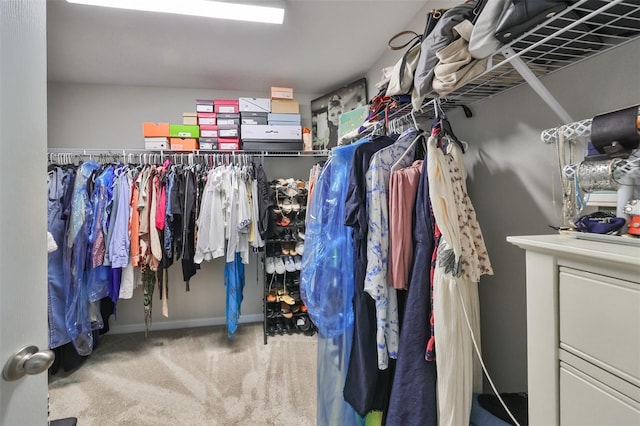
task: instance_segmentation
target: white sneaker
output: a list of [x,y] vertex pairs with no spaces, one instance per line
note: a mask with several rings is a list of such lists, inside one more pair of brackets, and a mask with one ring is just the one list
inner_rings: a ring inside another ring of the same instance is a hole
[[277,257],[274,259],[275,271],[278,274],[284,274],[286,270],[285,267],[285,265],[281,257]]
[[300,269],[301,271],[301,265],[302,259],[300,255],[298,255],[294,257],[294,259],[295,269],[299,271]]
[[295,250],[298,255],[303,255],[304,251],[304,242],[302,241],[298,241],[295,246]]
[[275,262],[273,257],[266,257],[265,262],[265,272],[269,274],[273,274],[275,271]]
[[294,272],[296,269],[294,261],[292,257],[290,256],[286,256],[284,260],[284,262],[285,270],[288,272]]

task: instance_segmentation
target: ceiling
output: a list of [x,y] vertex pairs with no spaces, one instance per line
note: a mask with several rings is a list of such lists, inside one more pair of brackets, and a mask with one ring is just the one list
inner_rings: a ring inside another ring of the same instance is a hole
[[285,25],[252,23],[156,13],[131,11],[71,4],[63,0],[47,0],[48,80],[52,82],[129,85],[266,92],[270,86],[288,86],[298,93],[323,94],[364,76],[385,52],[388,39],[397,32],[408,29],[408,25],[418,16],[431,9],[455,5],[461,1],[408,0],[286,0]]

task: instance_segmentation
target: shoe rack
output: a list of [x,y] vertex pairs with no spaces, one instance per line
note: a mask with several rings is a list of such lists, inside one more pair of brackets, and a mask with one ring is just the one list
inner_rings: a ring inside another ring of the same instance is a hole
[[305,181],[290,179],[276,179],[270,183],[275,194],[273,219],[274,233],[266,239],[263,255],[264,275],[264,344],[268,343],[268,338],[285,334],[302,333],[310,336],[315,334],[316,330],[300,297],[300,271],[302,267],[302,256],[304,252],[306,206],[307,202],[307,185]]

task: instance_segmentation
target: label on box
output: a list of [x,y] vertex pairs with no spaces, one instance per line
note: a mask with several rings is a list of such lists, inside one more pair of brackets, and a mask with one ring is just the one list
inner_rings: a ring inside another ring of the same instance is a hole
[[267,121],[266,117],[252,117],[248,118],[243,118],[242,117],[241,124],[258,125],[266,125]]
[[214,109],[213,105],[202,105],[198,104],[200,105],[196,105],[196,111],[199,112],[213,112],[214,110]]
[[202,140],[200,140],[199,145],[199,149],[202,150],[217,150],[218,148],[218,143],[216,142],[202,142]]
[[216,118],[204,118],[204,117],[198,119],[198,123],[201,125],[216,125]]
[[221,105],[223,106],[219,106],[217,109],[219,113],[232,113],[236,112],[236,107],[234,106],[229,106]]
[[221,137],[235,138],[238,137],[238,130],[237,126],[232,128],[224,128],[226,129],[219,128],[218,132],[218,136]]
[[218,118],[217,120],[217,124],[220,125],[236,125],[240,124],[239,119],[235,118],[236,119],[222,118]]
[[223,141],[219,140],[218,145],[218,150],[239,150],[240,148],[240,144],[238,139],[231,141]]

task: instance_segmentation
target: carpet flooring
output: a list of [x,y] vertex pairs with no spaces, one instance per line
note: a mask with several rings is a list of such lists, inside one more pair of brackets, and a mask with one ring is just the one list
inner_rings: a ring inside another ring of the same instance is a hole
[[50,419],[77,417],[79,426],[98,425],[219,425],[223,426],[246,425],[316,425],[316,372],[317,338],[296,334],[270,337],[267,345],[263,345],[262,324],[240,324],[233,341],[228,340],[225,327],[207,327],[178,330],[150,332],[146,339],[143,333],[102,336],[99,346],[80,368],[69,373],[59,373],[49,377]]

